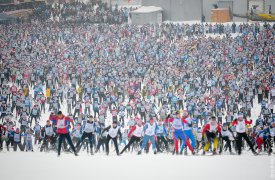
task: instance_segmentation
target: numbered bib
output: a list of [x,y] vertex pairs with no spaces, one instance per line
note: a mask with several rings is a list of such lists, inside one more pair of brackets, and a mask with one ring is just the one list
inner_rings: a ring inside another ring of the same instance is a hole
[[57,128],[65,128],[65,120],[58,120],[57,124]]
[[93,129],[93,125],[89,123],[86,123],[85,128],[86,133],[87,132],[91,132]]
[[239,128],[240,131],[245,131],[245,125],[240,125]]

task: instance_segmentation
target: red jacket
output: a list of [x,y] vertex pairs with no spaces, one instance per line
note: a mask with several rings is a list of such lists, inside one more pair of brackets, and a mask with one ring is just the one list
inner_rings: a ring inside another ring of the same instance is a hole
[[[202,133],[202,135],[203,137],[206,131],[210,131],[210,123],[207,123],[204,127]],[[217,126],[215,130],[217,130],[220,134],[221,132],[221,127],[219,123],[217,123]]]
[[[248,121],[247,119],[244,119],[246,125],[248,125],[252,124],[252,120]],[[233,122],[232,120],[232,126],[234,126],[238,124],[238,120],[234,120]]]
[[58,118],[58,116],[51,116],[50,119],[57,128],[57,134],[65,134],[69,133],[70,126],[70,122],[73,123],[73,120],[70,118],[63,115],[62,116],[61,118]]
[[7,130],[6,127],[5,127],[2,125],[0,125],[0,135],[3,135],[6,130]]

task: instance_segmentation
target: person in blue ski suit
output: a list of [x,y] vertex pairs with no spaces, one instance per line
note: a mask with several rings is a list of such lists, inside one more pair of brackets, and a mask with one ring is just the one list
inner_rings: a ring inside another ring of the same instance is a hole
[[143,149],[145,148],[149,140],[151,141],[153,148],[154,154],[156,154],[157,153],[156,148],[155,137],[156,127],[156,123],[155,123],[153,118],[151,118],[148,124],[147,122],[144,127],[144,136],[141,147],[140,152],[139,150],[138,154],[141,154]]
[[195,137],[192,131],[192,119],[189,115],[188,117],[188,112],[185,112],[182,118],[183,120],[183,127],[184,133],[186,140],[184,143],[183,141],[180,151],[180,153],[182,153],[186,145],[186,143],[185,143],[189,138],[191,141],[191,148],[189,145],[189,148],[192,152],[194,155],[194,150],[196,143]]

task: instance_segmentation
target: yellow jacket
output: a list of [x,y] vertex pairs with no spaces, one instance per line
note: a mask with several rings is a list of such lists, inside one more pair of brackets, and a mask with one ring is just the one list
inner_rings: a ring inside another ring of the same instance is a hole
[[29,89],[28,88],[24,88],[24,95],[27,96],[29,95]]
[[80,94],[82,92],[82,88],[79,86],[77,89],[77,93]]
[[46,95],[45,93],[46,97],[50,97],[51,93],[51,89],[49,88],[46,89]]

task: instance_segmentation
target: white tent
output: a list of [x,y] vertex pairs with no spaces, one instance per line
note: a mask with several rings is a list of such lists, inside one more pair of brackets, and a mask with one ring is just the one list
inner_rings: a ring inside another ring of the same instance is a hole
[[130,23],[138,25],[147,24],[163,23],[162,22],[162,13],[163,9],[161,7],[151,6],[142,6],[138,9],[130,12]]

